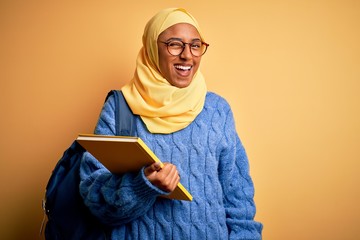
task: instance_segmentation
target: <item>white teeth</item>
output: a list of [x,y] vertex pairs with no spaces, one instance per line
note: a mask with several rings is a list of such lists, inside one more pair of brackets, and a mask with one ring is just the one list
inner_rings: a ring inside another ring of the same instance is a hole
[[175,65],[175,68],[182,70],[189,70],[193,67],[189,66]]

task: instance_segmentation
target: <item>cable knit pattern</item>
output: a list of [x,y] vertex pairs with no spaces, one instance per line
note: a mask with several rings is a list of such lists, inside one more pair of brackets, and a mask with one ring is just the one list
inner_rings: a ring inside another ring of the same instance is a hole
[[[255,205],[253,200],[254,192],[253,184],[249,172],[249,167],[246,153],[236,132],[232,111],[226,101],[218,95],[208,92],[206,98],[204,109],[187,128],[171,134],[150,134],[140,118],[136,117],[137,134],[154,152],[164,162],[170,162],[176,165],[181,177],[181,182],[190,192],[193,196],[193,202],[164,199],[160,197],[164,192],[151,184],[144,175],[142,170],[137,173],[128,173],[121,176],[113,175],[88,153],[84,154],[81,165],[80,174],[81,178],[80,191],[85,203],[96,216],[103,222],[112,226],[112,239],[150,239],[219,240],[231,239],[236,240],[261,240],[262,224],[254,221]],[[115,135],[114,107],[114,98],[110,97],[103,107],[95,132],[96,134]]]

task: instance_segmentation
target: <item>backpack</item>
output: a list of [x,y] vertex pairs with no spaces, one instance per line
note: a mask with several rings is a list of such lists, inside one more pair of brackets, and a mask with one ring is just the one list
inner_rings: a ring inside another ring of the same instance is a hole
[[[46,187],[45,198],[43,201],[43,208],[48,220],[45,227],[45,239],[50,240],[80,240],[84,239],[89,240],[93,240],[110,239],[109,235],[110,229],[99,222],[97,218],[91,214],[90,210],[85,205],[79,191],[80,178],[79,173],[81,159],[83,154],[86,150],[75,140],[65,152],[56,165],[51,175]],[[134,136],[135,130],[134,116],[128,106],[121,91],[111,90],[107,96],[105,102],[111,94],[115,96],[115,109],[116,135],[130,136]],[[42,227],[39,234],[42,233]]]

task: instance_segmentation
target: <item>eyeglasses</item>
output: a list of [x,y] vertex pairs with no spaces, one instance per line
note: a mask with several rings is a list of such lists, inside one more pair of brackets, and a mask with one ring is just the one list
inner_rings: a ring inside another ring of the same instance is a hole
[[174,56],[178,56],[183,53],[184,49],[185,51],[186,44],[188,44],[190,48],[190,51],[193,56],[199,57],[203,55],[206,51],[209,45],[209,44],[206,43],[202,41],[198,40],[188,43],[184,42],[180,40],[170,40],[165,42],[161,41],[160,42],[166,45],[167,45],[167,49],[170,54]]

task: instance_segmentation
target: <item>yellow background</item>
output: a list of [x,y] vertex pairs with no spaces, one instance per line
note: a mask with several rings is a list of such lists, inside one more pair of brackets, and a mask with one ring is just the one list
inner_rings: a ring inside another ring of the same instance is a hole
[[209,89],[222,95],[229,101],[235,114],[238,131],[249,155],[252,176],[256,187],[257,219],[264,224],[263,239],[268,240],[329,240],[360,239],[360,189],[359,185],[360,147],[360,0],[318,0],[288,1],[282,0],[164,1],[35,1],[3,0],[0,4],[0,88],[1,94],[0,139],[0,233],[1,239],[37,239],[42,216],[41,201],[50,172],[59,158],[79,132],[92,132],[105,96],[110,89],[117,89],[133,75],[136,56],[140,47],[143,28],[148,19],[159,10],[166,7],[184,6],[197,18],[211,47],[203,58],[202,67]]

